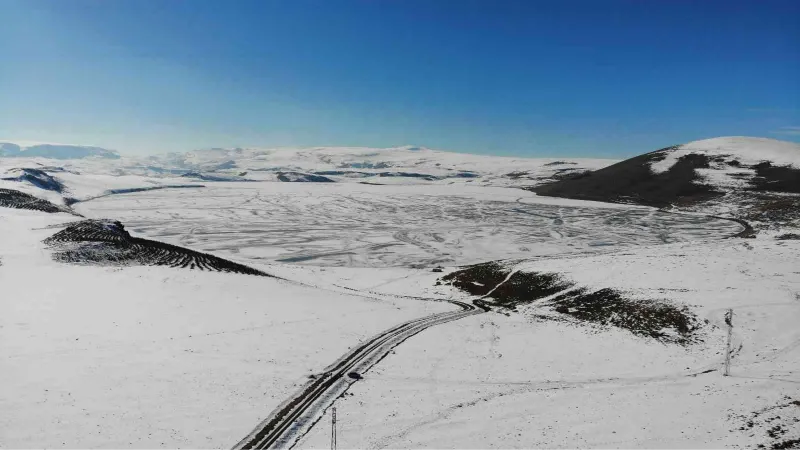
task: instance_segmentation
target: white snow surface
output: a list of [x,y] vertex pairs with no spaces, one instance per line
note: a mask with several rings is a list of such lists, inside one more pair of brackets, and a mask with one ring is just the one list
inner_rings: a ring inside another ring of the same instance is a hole
[[268,278],[153,267],[111,268],[63,265],[52,261],[41,240],[57,231],[44,227],[75,220],[71,215],[0,209],[0,355],[0,446],[6,448],[38,447],[79,448],[227,447],[242,437],[312,373],[317,373],[356,343],[404,320],[451,309],[447,304],[381,296],[366,297],[317,282],[310,286]]
[[[615,287],[639,298],[666,299],[691,306],[701,319],[706,319],[704,342],[685,348],[635,337],[626,331],[605,327],[545,321],[535,318],[541,312],[534,303],[517,315],[485,314],[440,326],[408,341],[337,403],[339,447],[351,448],[754,448],[760,444],[800,438],[798,383],[800,379],[800,300],[799,242],[720,240],[706,243],[678,243],[586,257],[549,258],[517,265],[516,270],[558,272],[587,287]],[[728,307],[734,310],[732,376],[722,376],[726,334],[723,316]],[[328,416],[300,443],[299,448],[321,448],[329,441]],[[777,425],[786,433],[772,441],[766,432]]]
[[[483,157],[412,148],[386,149],[214,150],[164,158],[104,160],[0,159],[0,179],[20,168],[45,168],[68,188],[64,195],[18,181],[0,181],[0,187],[21,190],[57,203],[77,197],[74,209],[87,217],[121,220],[134,235],[205,251],[263,270],[287,280],[159,267],[104,267],[56,263],[42,241],[77,216],[0,208],[0,447],[213,448],[232,446],[302,383],[362,340],[406,320],[453,308],[449,304],[419,299],[470,299],[449,286],[436,286],[435,265],[452,271],[457,265],[501,259],[516,270],[554,272],[592,289],[612,287],[634,297],[685,304],[704,321],[701,342],[686,347],[664,344],[617,329],[541,319],[542,307],[534,303],[508,315],[490,312],[429,329],[401,344],[339,400],[339,448],[752,447],[800,438],[799,398],[800,241],[777,241],[769,234],[750,240],[724,239],[742,228],[734,222],[693,214],[672,214],[641,207],[541,197],[507,186],[539,183],[561,167],[601,167],[610,161],[563,159],[575,165],[545,165],[557,161]],[[286,183],[265,181],[287,167],[303,173],[330,170],[353,171],[348,175],[331,175],[338,183]],[[722,316],[727,308],[734,309],[732,376],[722,377],[726,332]],[[189,170],[261,180],[254,182],[202,182],[179,176]],[[299,445],[304,448],[328,447],[329,423],[323,419]],[[200,183],[204,188],[110,193],[114,190]],[[355,172],[408,172],[437,177],[362,177]],[[528,170],[531,179],[510,177],[506,174]],[[702,142],[707,152],[729,144]],[[478,173],[474,178],[449,176],[464,171]],[[392,183],[380,186],[359,183],[366,180]],[[788,162],[786,154],[773,160],[776,165]]]
[[[753,165],[767,160],[774,165],[800,167],[800,144],[796,143],[765,138],[745,137],[721,137],[696,141],[681,145],[676,149],[666,151],[666,158],[651,165],[651,169],[657,173],[665,172],[675,164],[679,158],[691,154],[701,154],[711,156],[725,156],[727,160],[737,160],[744,165]],[[746,169],[732,167],[728,166],[730,171],[740,172]]]

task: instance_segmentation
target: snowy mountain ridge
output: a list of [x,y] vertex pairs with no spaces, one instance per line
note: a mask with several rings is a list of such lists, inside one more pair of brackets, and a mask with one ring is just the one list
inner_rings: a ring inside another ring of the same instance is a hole
[[116,151],[94,146],[73,145],[65,144],[40,144],[24,145],[8,142],[0,142],[0,157],[10,157],[19,158],[38,157],[56,159],[75,159],[90,158],[119,159],[120,155]]
[[537,168],[548,165],[570,170],[598,168],[610,164],[613,160],[603,159],[569,158],[567,162],[554,158],[508,157],[468,154],[434,150],[424,147],[403,146],[386,148],[352,147],[272,148],[215,148],[150,157],[148,161],[169,167],[191,168],[197,170],[267,170],[291,169],[305,171],[357,170],[363,171],[395,169],[415,172],[423,170],[430,175],[443,175],[453,171],[460,171],[498,174]]
[[665,172],[675,165],[680,158],[690,154],[704,155],[717,160],[728,159],[734,168],[744,165],[754,165],[766,161],[774,165],[784,165],[800,168],[800,144],[796,143],[765,138],[737,136],[733,137],[721,137],[695,141],[680,145],[666,150],[658,151],[666,156],[663,160],[651,164],[651,169],[656,173]]

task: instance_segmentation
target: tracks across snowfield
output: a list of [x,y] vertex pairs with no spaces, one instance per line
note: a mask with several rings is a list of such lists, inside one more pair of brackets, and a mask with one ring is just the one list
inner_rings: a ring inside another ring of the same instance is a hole
[[328,367],[323,373],[314,376],[292,396],[281,404],[264,420],[260,423],[243,439],[235,445],[233,449],[247,449],[286,448],[290,447],[319,420],[325,410],[367,371],[390,353],[394,348],[407,339],[430,327],[484,312],[475,306],[470,304],[453,300],[446,300],[462,308],[457,311],[439,313],[406,322],[383,332],[373,337],[350,351]]

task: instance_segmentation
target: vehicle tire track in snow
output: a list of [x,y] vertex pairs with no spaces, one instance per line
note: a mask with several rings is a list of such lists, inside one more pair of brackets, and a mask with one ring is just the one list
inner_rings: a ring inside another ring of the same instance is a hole
[[451,300],[447,301],[461,307],[459,311],[439,313],[409,321],[378,334],[347,353],[331,365],[321,374],[313,378],[290,398],[285,401],[243,439],[235,445],[233,449],[270,448],[289,448],[320,419],[325,410],[353,384],[358,380],[347,375],[351,373],[363,374],[384,358],[397,346],[409,338],[433,326],[456,320],[484,312],[472,304]]

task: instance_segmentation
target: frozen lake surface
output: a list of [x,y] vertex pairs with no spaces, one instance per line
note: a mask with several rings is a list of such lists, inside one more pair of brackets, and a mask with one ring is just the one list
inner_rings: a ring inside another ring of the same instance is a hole
[[238,259],[329,266],[374,267],[422,267],[470,264],[494,259],[527,258],[577,252],[601,252],[625,247],[719,238],[739,232],[742,226],[730,221],[699,216],[676,215],[647,208],[538,197],[526,191],[517,189],[456,186],[379,186],[354,184],[277,183],[211,183],[205,188],[179,191],[163,190],[108,196],[77,205],[77,210],[93,217],[112,217],[123,222],[132,233]]

